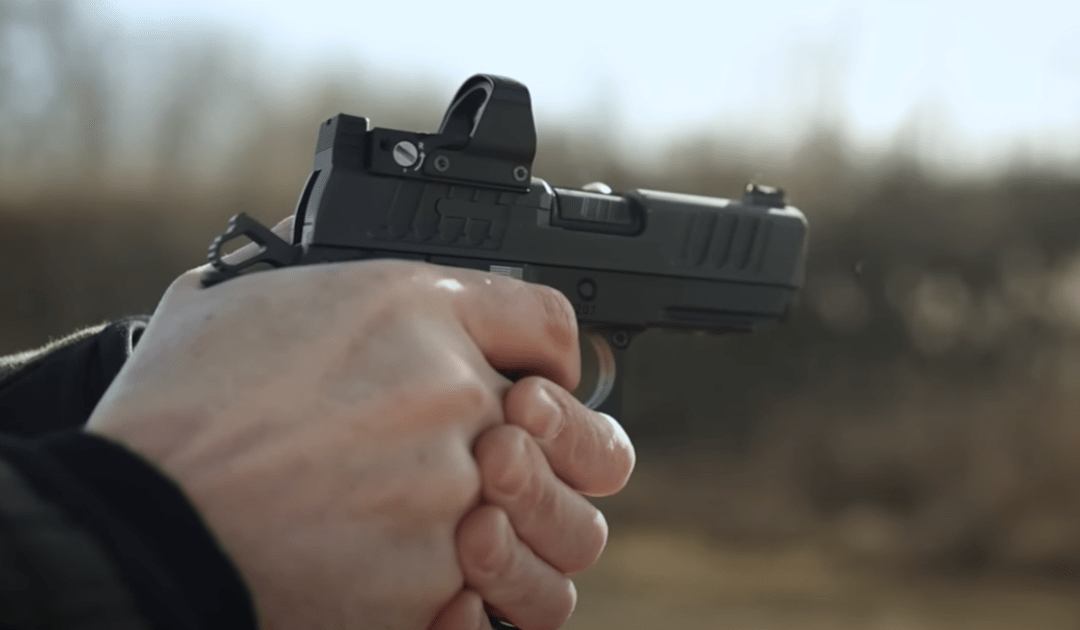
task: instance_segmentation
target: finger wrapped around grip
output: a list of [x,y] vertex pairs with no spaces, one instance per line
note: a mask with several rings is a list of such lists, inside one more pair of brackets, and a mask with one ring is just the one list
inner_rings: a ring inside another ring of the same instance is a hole
[[428,630],[491,630],[491,626],[480,595],[471,589],[463,589],[442,609]]
[[496,506],[482,505],[467,515],[459,525],[457,538],[459,559],[467,587],[475,591],[504,618],[521,628],[532,630],[554,630],[562,626],[573,611],[576,601],[576,592],[572,581],[535,555],[530,548],[518,539],[506,513]]
[[636,455],[630,439],[619,423],[613,417],[589,409],[563,388],[541,376],[529,376],[513,384],[504,395],[503,406],[506,422],[522,428],[534,437],[555,474],[574,489],[588,496],[608,496],[621,490],[627,482],[636,462]]
[[568,486],[553,473],[543,453],[529,434],[517,426],[501,425],[487,430],[477,440],[474,452],[481,473],[483,498],[487,502],[503,509],[511,522],[518,537],[542,559],[564,574],[576,573],[589,567],[596,562],[606,543],[608,528],[601,512],[580,494]]
[[444,281],[436,284],[455,293],[457,316],[493,368],[504,373],[540,374],[571,391],[578,386],[581,369],[577,322],[573,307],[561,292],[543,285],[528,283],[509,277],[473,270],[432,266],[446,276]]

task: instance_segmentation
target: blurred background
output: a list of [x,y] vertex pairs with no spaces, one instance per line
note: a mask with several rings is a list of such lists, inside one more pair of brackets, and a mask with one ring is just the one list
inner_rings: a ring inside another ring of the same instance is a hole
[[568,628],[1080,628],[1080,4],[1037,0],[1022,3],[774,1],[748,3],[549,1],[532,6],[500,2],[337,2],[0,0],[0,353],[26,349],[84,325],[151,309],[171,278],[203,261],[205,247],[236,211],[272,222],[290,213],[310,167],[318,122],[341,111],[370,117],[379,126],[433,132],[456,87],[474,72],[494,72],[519,79],[531,88],[540,141],[535,173],[567,187],[601,179],[617,190],[640,187],[736,198],[748,181],[781,186],[810,219],[812,237],[805,291],[790,324],[750,336],[705,338],[650,331],[632,347],[624,421],[639,448],[639,468],[624,494],[600,501],[611,523],[611,543],[599,566],[579,577],[580,604]]

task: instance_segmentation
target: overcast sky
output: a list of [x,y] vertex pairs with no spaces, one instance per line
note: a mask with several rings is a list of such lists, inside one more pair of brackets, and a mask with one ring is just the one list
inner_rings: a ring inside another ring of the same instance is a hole
[[604,124],[629,140],[657,139],[702,128],[749,128],[781,139],[816,119],[841,121],[861,146],[880,147],[895,141],[918,111],[924,133],[938,134],[952,159],[981,164],[1016,148],[1080,159],[1080,1],[1048,0],[958,2],[915,0],[884,2],[767,0],[719,2],[684,0],[604,2],[595,0],[478,0],[295,1],[262,0],[92,0],[98,19],[119,24],[134,34],[225,24],[260,42],[270,57],[299,68],[346,57],[394,72],[403,80],[434,82],[449,95],[463,79],[481,70],[515,77],[530,87],[538,119],[570,118],[588,124]]

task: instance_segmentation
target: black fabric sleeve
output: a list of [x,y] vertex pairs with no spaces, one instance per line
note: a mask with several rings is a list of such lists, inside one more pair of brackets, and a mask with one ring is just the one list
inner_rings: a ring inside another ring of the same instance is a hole
[[28,437],[84,425],[96,405],[132,351],[149,319],[145,315],[85,329],[35,350],[0,358],[0,434]]
[[125,448],[89,433],[70,431],[35,440],[0,439],[0,458],[16,469],[41,498],[62,509],[70,521],[98,541],[129,588],[139,612],[157,630],[239,630],[256,628],[250,600],[239,574],[216,543],[180,489],[175,484]]
[[66,511],[41,497],[4,458],[0,456],[0,628],[16,630],[95,630],[107,628],[119,630],[150,630],[150,625],[139,612],[130,589],[99,541],[69,518]]
[[132,348],[146,322],[141,317],[91,329],[34,352],[0,360],[0,561],[0,606],[9,616],[0,615],[0,627],[70,630],[97,628],[184,630],[248,629],[257,626],[250,596],[240,576],[179,487],[138,455],[115,443],[80,430]]

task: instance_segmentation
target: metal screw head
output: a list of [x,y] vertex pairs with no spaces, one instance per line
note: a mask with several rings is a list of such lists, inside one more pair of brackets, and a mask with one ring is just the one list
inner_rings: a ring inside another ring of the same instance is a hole
[[629,336],[626,332],[622,331],[618,331],[613,334],[612,339],[612,344],[616,347],[620,349],[627,347],[629,343]]
[[577,288],[579,297],[586,301],[590,301],[594,299],[597,293],[597,287],[594,281],[588,278],[584,278],[579,281]]
[[392,153],[394,161],[399,165],[406,168],[415,165],[419,157],[419,152],[416,146],[412,143],[408,141],[400,141],[393,148]]
[[526,181],[529,175],[528,169],[522,165],[518,165],[513,170],[513,175],[515,179],[520,182]]
[[433,165],[436,170],[440,172],[444,172],[448,170],[450,166],[450,162],[449,158],[444,155],[439,155],[434,158]]

